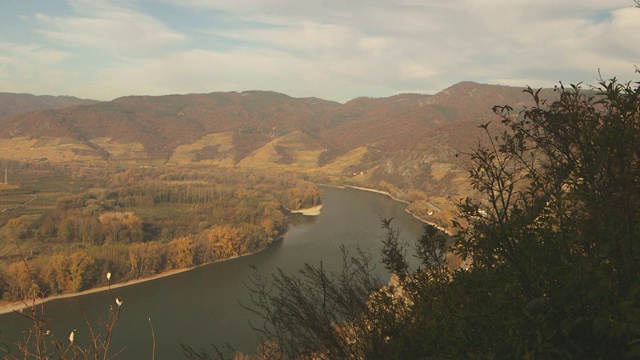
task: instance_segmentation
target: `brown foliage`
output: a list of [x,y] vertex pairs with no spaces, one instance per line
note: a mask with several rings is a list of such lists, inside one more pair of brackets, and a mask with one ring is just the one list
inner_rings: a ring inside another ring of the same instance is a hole
[[167,245],[159,242],[149,242],[145,243],[140,243],[129,245],[129,260],[131,267],[132,275],[135,277],[140,277],[152,275],[159,273],[165,270],[167,265]]
[[142,222],[136,215],[131,212],[106,212],[100,215],[99,220],[103,226],[107,235],[107,242],[117,243],[118,242],[124,242],[129,243],[134,242],[138,242],[142,240]]
[[4,269],[3,280],[5,284],[5,291],[2,296],[4,300],[12,301],[37,297],[40,292],[38,286],[35,282],[32,272],[28,265],[26,260],[20,260],[10,264]]
[[78,251],[68,256],[58,254],[51,257],[49,262],[41,272],[43,279],[50,290],[55,293],[71,293],[78,292],[87,288],[95,282],[96,264],[95,259],[87,254],[83,251]]
[[187,237],[181,237],[171,241],[169,244],[169,249],[167,261],[170,269],[188,268],[195,265],[195,242],[191,239]]

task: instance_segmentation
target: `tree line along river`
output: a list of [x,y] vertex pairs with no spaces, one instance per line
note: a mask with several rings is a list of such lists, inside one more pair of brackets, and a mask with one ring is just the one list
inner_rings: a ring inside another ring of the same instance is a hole
[[[353,254],[358,248],[372,255],[375,263],[380,263],[381,241],[384,233],[380,226],[382,218],[394,218],[392,225],[399,230],[402,239],[410,243],[422,234],[423,224],[404,211],[405,205],[384,195],[360,190],[323,187],[323,209],[319,216],[292,215],[292,225],[282,240],[260,253],[203,266],[170,276],[115,289],[113,295],[123,300],[120,318],[116,326],[110,353],[124,347],[124,352],[117,358],[128,359],[152,358],[152,336],[148,318],[152,319],[156,342],[155,359],[182,359],[181,343],[213,353],[212,343],[221,348],[227,343],[239,351],[253,353],[260,340],[248,323],[258,321],[255,316],[241,307],[240,303],[249,304],[249,292],[244,284],[255,267],[263,275],[273,274],[279,268],[291,275],[306,263],[318,266],[322,260],[324,270],[339,271],[342,261],[341,244]],[[70,330],[77,329],[76,338],[81,346],[88,341],[87,328],[78,305],[93,317],[106,317],[112,301],[108,293],[100,292],[71,298],[54,300],[43,305],[57,338],[66,340]],[[30,326],[29,321],[17,314],[0,315],[0,332],[16,337]],[[381,264],[376,266],[385,281],[389,278]]]

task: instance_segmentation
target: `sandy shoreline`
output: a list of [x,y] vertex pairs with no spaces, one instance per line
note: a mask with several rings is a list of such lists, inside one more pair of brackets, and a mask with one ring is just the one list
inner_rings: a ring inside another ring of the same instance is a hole
[[[385,195],[389,196],[392,200],[403,203],[408,204],[410,202],[395,198],[393,195],[385,191],[355,186],[345,186],[351,188],[358,190],[367,191]],[[426,224],[432,225],[439,230],[449,235],[453,235],[449,230],[442,227],[436,224],[425,220],[419,217],[405,208],[405,212],[406,212],[416,219]]]
[[[77,297],[89,294],[108,291],[110,286],[106,285],[85,290],[80,292],[56,295],[43,298],[35,299],[35,304],[32,299],[22,301],[7,303],[0,303],[0,315],[15,312],[29,308],[34,305],[39,306],[47,302],[59,299]],[[229,258],[223,259],[213,262],[199,265],[194,267],[170,270],[148,277],[141,278],[118,283],[111,284],[110,289],[112,290],[123,287],[150,281],[180,273],[186,272],[199,267],[211,264],[231,260],[241,256],[235,256]],[[247,256],[255,253],[243,254],[242,257]],[[126,298],[122,300],[126,302]]]
[[321,184],[321,183],[317,185],[342,189],[349,188],[357,190],[365,191],[385,195],[392,199],[394,201],[409,204],[409,202],[407,201],[396,198],[390,193],[386,191],[369,188],[359,186],[349,185],[341,185]]
[[323,206],[322,204],[316,206],[308,208],[291,211],[289,212],[294,213],[296,213],[308,216],[317,216],[321,214],[321,210]]
[[399,202],[409,204],[409,202],[407,201],[395,198],[393,195],[386,191],[379,190],[368,188],[356,186],[345,186],[348,188],[376,193],[385,195],[389,197],[393,200]]

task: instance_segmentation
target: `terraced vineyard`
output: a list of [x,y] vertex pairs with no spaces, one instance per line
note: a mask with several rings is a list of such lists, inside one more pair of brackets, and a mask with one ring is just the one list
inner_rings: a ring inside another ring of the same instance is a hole
[[13,209],[26,203],[33,200],[34,195],[25,190],[17,187],[8,186],[6,187],[0,187],[0,212],[4,212]]

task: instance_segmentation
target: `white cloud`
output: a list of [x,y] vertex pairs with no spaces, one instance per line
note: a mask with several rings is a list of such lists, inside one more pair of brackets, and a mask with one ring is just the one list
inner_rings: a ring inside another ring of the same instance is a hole
[[26,66],[29,64],[42,65],[55,64],[59,63],[68,58],[72,54],[57,50],[44,48],[36,44],[19,44],[8,42],[0,42],[0,53],[4,53],[6,55],[4,64],[15,66]]
[[124,57],[134,56],[148,56],[156,54],[167,47],[186,40],[187,36],[170,29],[159,20],[131,6],[117,4],[113,1],[103,0],[90,1],[86,0],[74,0],[69,3],[78,15],[72,16],[52,16],[40,13],[36,14],[35,19],[39,26],[39,32],[47,38],[63,46],[80,46],[80,51],[88,49],[97,49],[113,55]]
[[[154,94],[258,89],[281,91],[294,96],[318,96],[333,100],[345,101],[356,96],[388,96],[402,92],[436,92],[459,81],[467,80],[513,85],[552,86],[560,80],[567,82],[592,81],[600,68],[605,76],[631,77],[640,56],[636,34],[640,33],[640,12],[630,0],[489,0],[480,2],[473,0],[397,0],[348,1],[250,0],[163,0],[163,9],[156,9],[157,3],[140,0],[70,0],[73,14],[31,14],[24,19],[35,24],[41,37],[33,41],[43,55],[48,50],[56,69],[61,70],[65,64],[84,59],[85,67],[66,69],[86,81],[66,81],[73,94],[104,99],[130,94]],[[52,87],[52,93],[69,92]],[[176,14],[182,16],[182,22],[175,19]]]
[[25,44],[18,44],[10,42],[0,42],[0,88],[18,92],[27,92],[43,94],[50,93],[52,88],[59,84],[63,84],[70,74],[59,65],[71,56],[69,53],[53,49],[44,48],[39,45],[31,43]]
[[[637,33],[631,24],[639,18],[620,17],[617,12],[638,14],[627,1],[558,1],[552,2],[503,0],[499,1],[401,2],[324,2],[322,9],[291,1],[247,1],[233,2],[193,0],[179,4],[227,11],[234,16],[277,26],[265,29],[259,27],[235,29],[231,32],[216,32],[221,36],[296,53],[308,54],[329,61],[327,65],[344,63],[344,59],[362,63],[357,68],[371,70],[370,77],[385,72],[398,76],[393,87],[397,88],[404,83],[409,88],[415,88],[417,81],[441,83],[443,78],[454,80],[472,79],[485,80],[502,78],[506,75],[527,81],[533,78],[531,73],[536,72],[539,80],[553,85],[564,71],[569,74],[579,70],[590,79],[599,67],[615,64],[616,70],[631,72],[635,46],[632,40],[624,42],[622,47],[608,53],[604,49],[613,45],[599,44],[594,40],[614,33],[601,23],[616,24],[624,29],[618,38],[634,37]],[[376,50],[362,45],[377,41],[380,46]]]

